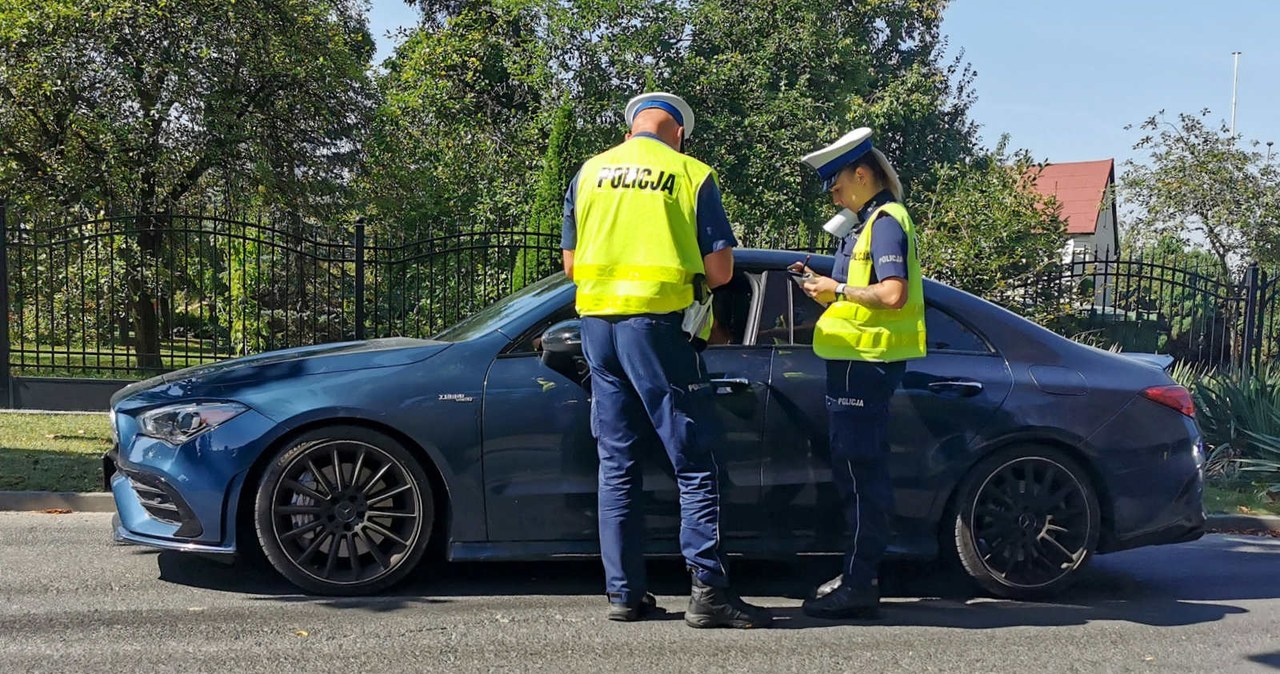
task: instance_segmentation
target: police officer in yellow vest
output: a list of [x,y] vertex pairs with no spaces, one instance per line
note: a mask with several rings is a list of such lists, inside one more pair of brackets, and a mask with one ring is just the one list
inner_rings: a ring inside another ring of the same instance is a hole
[[628,103],[624,113],[630,129],[625,142],[585,161],[566,194],[562,241],[565,271],[577,284],[576,307],[581,317],[584,354],[590,367],[592,392],[591,420],[599,455],[599,531],[611,620],[632,621],[656,610],[656,601],[646,590],[641,445],[656,432],[672,464],[680,493],[680,547],[692,576],[692,593],[685,621],[693,627],[761,627],[771,622],[768,613],[746,604],[731,591],[720,547],[718,467],[713,452],[716,437],[710,391],[699,357],[685,330],[706,335],[707,325],[682,325],[686,311],[695,305],[695,286],[703,282],[714,288],[732,279],[735,239],[724,212],[715,171],[679,150],[694,128],[694,113],[680,97],[661,92],[639,95]]
[[[833,479],[841,494],[850,536],[840,575],[822,585],[803,606],[804,613],[819,618],[871,618],[879,613],[878,567],[888,541],[892,499],[888,438],[890,399],[903,378],[906,360],[924,357],[926,344],[922,282],[914,225],[902,203],[902,190],[898,176],[884,155],[872,145],[870,129],[860,128],[802,159],[819,173],[835,204],[845,209],[824,228],[840,236],[832,278],[815,275],[804,281],[805,292],[828,307],[816,326],[813,343],[815,353],[827,361],[827,404]],[[792,270],[811,272],[798,262]]]

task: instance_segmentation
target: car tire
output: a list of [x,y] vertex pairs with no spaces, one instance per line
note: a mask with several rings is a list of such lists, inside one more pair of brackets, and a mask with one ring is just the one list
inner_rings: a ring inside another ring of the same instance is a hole
[[346,425],[320,428],[304,433],[282,449],[270,463],[257,487],[254,520],[262,550],[270,564],[289,581],[308,592],[326,595],[360,595],[377,593],[402,580],[417,567],[427,549],[434,522],[433,494],[429,481],[419,461],[393,437],[370,429]]
[[1027,600],[1048,598],[1066,589],[1093,555],[1100,533],[1100,511],[1095,489],[1087,472],[1066,452],[1046,447],[1024,447],[1001,451],[978,462],[961,481],[954,504],[952,521],[955,554],[961,567],[981,588],[999,597]]

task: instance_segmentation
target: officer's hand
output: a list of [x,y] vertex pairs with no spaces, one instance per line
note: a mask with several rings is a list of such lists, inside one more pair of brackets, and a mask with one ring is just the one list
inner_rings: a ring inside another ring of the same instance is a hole
[[807,279],[803,282],[803,287],[807,295],[821,303],[826,304],[830,304],[836,300],[835,289],[838,284],[834,279],[816,274],[813,278]]

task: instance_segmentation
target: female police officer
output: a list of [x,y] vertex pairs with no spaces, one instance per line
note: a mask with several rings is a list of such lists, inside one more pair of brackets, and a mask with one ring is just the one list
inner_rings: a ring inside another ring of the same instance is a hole
[[[888,541],[892,496],[887,436],[890,398],[904,375],[905,361],[924,356],[926,345],[922,280],[912,220],[901,203],[901,183],[885,156],[871,144],[871,129],[859,128],[829,146],[802,158],[816,170],[850,226],[855,212],[860,226],[840,228],[828,222],[828,231],[841,235],[832,278],[814,275],[804,281],[805,292],[828,307],[817,324],[813,342],[815,353],[827,361],[827,396],[833,480],[840,492],[850,535],[841,575],[823,584],[802,608],[807,615],[822,618],[874,617],[878,612],[879,598],[877,568]],[[797,262],[794,270],[810,272]]]

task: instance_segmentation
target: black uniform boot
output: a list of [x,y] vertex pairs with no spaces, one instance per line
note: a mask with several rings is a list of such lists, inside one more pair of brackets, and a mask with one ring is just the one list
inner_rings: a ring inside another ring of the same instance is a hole
[[692,581],[691,596],[688,609],[685,615],[685,621],[689,626],[697,628],[729,627],[736,628],[758,628],[770,626],[773,619],[767,610],[745,603],[730,589],[706,585],[695,577]]
[[622,621],[627,622],[639,620],[650,614],[663,612],[657,605],[655,596],[646,592],[639,602],[629,604],[625,603],[611,603],[608,614],[608,619],[612,621]]
[[856,587],[850,584],[841,584],[829,592],[804,602],[802,608],[806,615],[817,618],[830,619],[873,619],[879,617],[879,594],[877,585]]

